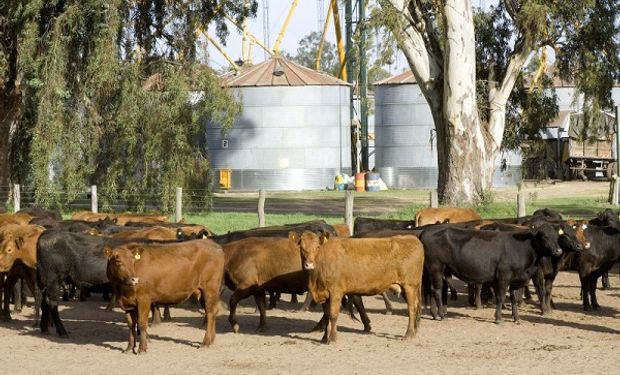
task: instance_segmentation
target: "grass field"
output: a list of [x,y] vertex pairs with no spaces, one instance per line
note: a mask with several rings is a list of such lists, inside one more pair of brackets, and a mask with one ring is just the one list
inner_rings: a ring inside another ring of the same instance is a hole
[[[265,208],[267,225],[276,225],[322,219],[331,224],[344,222],[344,202],[342,193],[332,192],[289,192],[285,193],[269,193]],[[531,189],[527,194],[526,212],[530,214],[537,209],[547,207],[561,212],[565,217],[580,218],[589,218],[605,208],[611,207],[607,202],[605,186],[594,185],[596,189],[584,189],[584,185],[562,186],[568,193],[559,192],[563,197],[557,197],[555,193],[559,188],[550,188],[541,190]],[[392,219],[412,219],[420,208],[428,207],[428,190],[394,190],[376,193],[356,193],[354,216],[368,216]],[[216,233],[253,228],[258,225],[258,217],[256,211],[257,194],[243,194],[238,196],[232,195],[216,196],[214,200],[214,212],[207,214],[190,214],[185,216],[188,222],[206,225]],[[493,202],[474,208],[485,218],[516,217],[517,213],[515,197],[516,191],[497,191]]]

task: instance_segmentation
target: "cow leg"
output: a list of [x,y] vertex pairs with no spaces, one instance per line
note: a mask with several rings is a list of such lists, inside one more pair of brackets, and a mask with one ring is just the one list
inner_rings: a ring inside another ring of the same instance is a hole
[[8,321],[12,320],[10,312],[10,303],[15,283],[15,278],[10,273],[6,273],[6,277],[3,282],[3,306],[2,315],[0,320],[4,321]]
[[256,331],[260,332],[264,332],[266,328],[266,299],[264,291],[261,290],[260,292],[254,293],[254,298],[258,308],[260,316],[259,320],[259,324]]
[[[335,343],[337,338],[337,321],[340,310],[341,303],[340,303],[342,296],[338,293],[330,293],[330,297],[327,303],[329,307],[329,326],[331,327],[326,327],[325,334],[323,339],[323,343],[327,344],[331,343]],[[328,333],[328,328],[329,330],[329,336]]]
[[308,311],[313,301],[311,294],[308,292],[307,294],[306,292],[306,297],[304,302],[302,306],[299,310],[300,311]]
[[239,302],[241,300],[253,293],[247,290],[242,289],[238,289],[234,291],[229,300],[229,321],[234,333],[239,333],[239,325],[236,319],[236,309]]
[[207,288],[201,290],[202,300],[201,301],[205,311],[204,325],[205,329],[205,335],[202,343],[202,347],[208,347],[214,342],[216,333],[215,327],[217,312],[219,304],[219,291],[216,289],[211,289]]
[[272,309],[276,307],[277,303],[281,296],[281,294],[276,292],[268,292],[269,294],[269,304],[268,309]]
[[449,289],[450,293],[451,300],[455,301],[456,300],[458,299],[458,294],[456,288],[453,286],[451,277],[447,277],[449,278],[446,278],[446,283]]
[[439,276],[435,275],[431,277],[431,291],[432,295],[431,308],[431,314],[434,319],[442,320],[444,316],[443,311],[442,298],[441,294],[443,286],[443,277],[440,273]]
[[546,285],[543,274],[539,268],[534,274],[531,278],[535,288],[535,290],[539,300],[541,312],[542,315],[547,315],[549,312],[547,308],[546,299]]
[[552,297],[553,279],[549,278],[550,279],[545,279],[545,285],[544,304],[546,308],[547,312],[548,313],[552,313],[553,308],[552,307]]
[[601,278],[602,284],[602,289],[605,290],[610,288],[609,276],[608,271],[607,271],[603,273]]
[[417,289],[410,285],[403,285],[403,290],[407,301],[408,311],[408,325],[407,330],[404,336],[404,339],[411,339],[416,335],[420,319],[421,302],[420,299],[420,287],[418,284]]
[[135,353],[135,344],[137,332],[138,313],[136,308],[125,312],[125,316],[127,321],[129,330],[128,345],[123,353],[127,354],[131,353]]
[[[113,292],[109,297],[107,306],[106,307],[106,311],[112,311],[116,304],[116,296]],[[105,298],[104,299],[105,301]]]
[[475,309],[479,310],[483,308],[483,305],[481,300],[481,296],[483,285],[482,283],[474,283],[475,303]]
[[520,298],[520,292],[521,288],[517,287],[510,286],[510,296],[512,308],[512,313],[513,319],[515,323],[519,323],[519,315],[518,302]]
[[365,309],[361,296],[351,295],[353,296],[350,296],[352,304],[354,305],[360,314],[360,318],[364,326],[364,332],[370,332],[371,330],[370,320]]
[[598,279],[598,277],[591,277],[589,286],[590,296],[592,308],[594,310],[600,310],[600,306],[597,301],[596,292],[596,286]]
[[502,307],[505,301],[506,287],[507,283],[501,280],[497,280],[493,285],[496,299],[496,301],[495,324],[502,324]]
[[140,332],[140,341],[139,345],[138,354],[146,354],[147,350],[148,332],[148,320],[151,303],[150,301],[138,299],[137,304],[137,308],[138,328]]
[[151,312],[152,316],[151,324],[154,326],[162,324],[161,323],[161,313],[157,304],[152,304],[150,307]]
[[167,304],[165,305],[164,306],[164,310],[163,317],[162,321],[167,322],[168,322],[172,321],[170,311],[169,305]]
[[40,301],[41,297],[39,289],[35,281],[36,275],[36,270],[32,269],[29,269],[27,275],[24,279],[25,283],[32,294],[34,298],[35,303],[34,304],[34,327],[38,326],[39,321],[40,317],[39,311],[40,307]]
[[291,293],[291,303],[293,303],[297,304],[298,302],[298,298],[297,294],[293,293],[292,295]]
[[60,337],[68,337],[68,334],[60,318],[59,313],[58,307],[59,303],[57,302],[61,299],[62,295],[60,284],[51,282],[46,289],[47,298],[45,302],[47,303],[49,309],[49,313],[51,316],[52,322],[56,329],[57,333]]
[[584,311],[590,311],[591,309],[589,297],[589,276],[581,276],[580,274],[581,292],[583,307]]
[[14,288],[13,286],[14,292],[14,311],[16,312],[20,312],[22,311],[23,301],[23,283],[21,278],[16,278]]
[[382,292],[381,295],[383,299],[385,304],[386,310],[385,314],[387,315],[391,315],[392,313],[392,306],[390,301],[386,292]]

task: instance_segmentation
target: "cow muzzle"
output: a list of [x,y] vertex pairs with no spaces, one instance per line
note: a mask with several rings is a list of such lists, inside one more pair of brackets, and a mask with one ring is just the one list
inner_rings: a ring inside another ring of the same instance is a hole
[[584,245],[584,249],[586,249],[586,250],[590,249],[591,245],[591,244],[590,242],[586,242]]
[[562,255],[562,250],[561,248],[557,248],[553,250],[552,253],[553,256],[558,256]]
[[314,263],[312,262],[304,262],[304,269],[309,270],[313,270],[315,267]]

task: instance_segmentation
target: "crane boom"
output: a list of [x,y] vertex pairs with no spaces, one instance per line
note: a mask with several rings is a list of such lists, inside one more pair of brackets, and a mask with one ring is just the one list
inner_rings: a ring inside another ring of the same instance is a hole
[[281,44],[285,33],[291,20],[299,1],[300,0],[293,0],[290,8],[286,18],[275,42],[273,48],[273,53],[277,55],[279,55],[280,48],[280,44]]

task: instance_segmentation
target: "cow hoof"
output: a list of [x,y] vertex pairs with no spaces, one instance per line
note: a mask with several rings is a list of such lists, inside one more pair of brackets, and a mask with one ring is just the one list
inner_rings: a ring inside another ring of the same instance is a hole
[[258,326],[255,331],[256,332],[260,333],[264,333],[266,330],[266,326],[262,325],[264,326]]
[[501,325],[503,324],[503,320],[499,319],[501,320],[496,319],[495,322],[496,323],[494,324]]
[[372,326],[368,325],[364,327],[364,332],[366,333],[370,333],[371,331],[371,327]]
[[138,351],[137,355],[138,355],[142,356],[147,354],[146,350],[141,350],[139,351]]
[[591,311],[592,309],[589,305],[588,306],[584,306],[583,309],[585,311]]
[[239,333],[239,324],[235,323],[236,324],[233,324],[232,328],[234,333]]
[[599,305],[593,305],[592,308],[594,311],[599,311],[601,308],[601,306]]
[[390,310],[386,310],[385,313],[385,315],[392,315],[392,311]]

